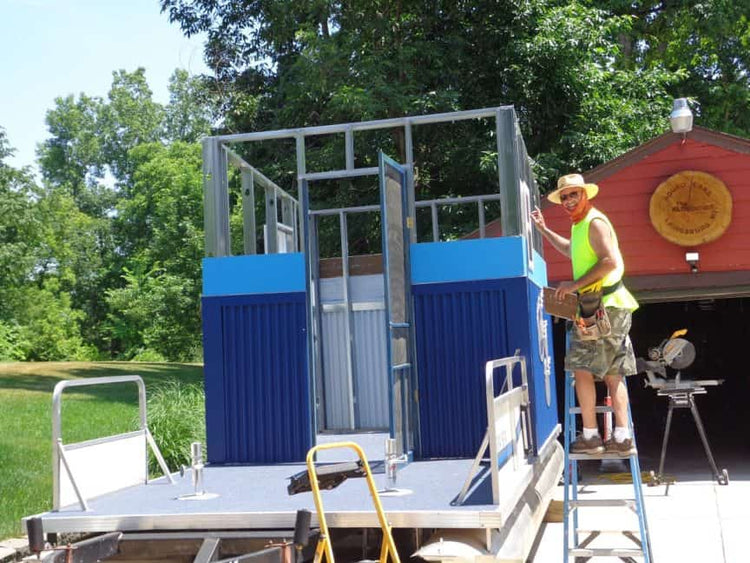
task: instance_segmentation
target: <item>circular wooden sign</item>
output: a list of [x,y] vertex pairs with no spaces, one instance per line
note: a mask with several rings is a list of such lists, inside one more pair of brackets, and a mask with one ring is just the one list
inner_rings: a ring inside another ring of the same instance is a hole
[[732,204],[731,194],[723,182],[710,174],[698,171],[683,171],[672,176],[659,185],[651,197],[649,210],[651,222],[657,232],[669,241],[682,246],[692,247],[715,240],[723,234],[731,222]]

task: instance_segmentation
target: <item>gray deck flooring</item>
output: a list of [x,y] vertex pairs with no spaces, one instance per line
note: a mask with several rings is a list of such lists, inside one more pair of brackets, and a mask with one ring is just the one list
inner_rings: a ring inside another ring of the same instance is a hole
[[[315,510],[312,493],[308,492],[290,496],[287,492],[290,476],[307,471],[304,463],[248,466],[207,466],[204,471],[204,490],[217,496],[203,500],[180,500],[179,496],[193,493],[190,472],[183,477],[176,475],[176,484],[172,485],[163,479],[144,485],[133,487],[89,500],[91,510],[83,513],[78,506],[70,506],[56,513],[44,513],[45,531],[98,531],[117,530],[276,528],[292,527],[297,509]],[[480,522],[497,517],[497,509],[491,502],[489,479],[479,478],[473,492],[462,507],[452,505],[468,474],[472,459],[414,462],[403,467],[398,471],[397,487],[411,492],[402,496],[379,495],[393,525],[397,527],[440,527],[452,522],[457,527],[478,527]],[[345,481],[338,488],[321,493],[330,526],[346,526],[378,525],[365,479],[356,478]],[[384,434],[361,434],[357,435],[321,436],[320,442],[351,440],[363,445],[373,470],[376,487],[382,491],[385,482],[382,463]],[[321,452],[320,460],[325,462],[352,460],[356,457],[352,450],[328,450]]]

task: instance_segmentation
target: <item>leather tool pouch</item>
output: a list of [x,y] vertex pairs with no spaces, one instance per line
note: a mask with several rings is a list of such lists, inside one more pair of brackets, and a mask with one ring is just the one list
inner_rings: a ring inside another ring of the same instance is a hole
[[579,340],[594,340],[611,335],[611,324],[605,308],[602,303],[603,291],[593,291],[580,294],[578,299],[579,303],[578,314],[574,322],[578,334]]

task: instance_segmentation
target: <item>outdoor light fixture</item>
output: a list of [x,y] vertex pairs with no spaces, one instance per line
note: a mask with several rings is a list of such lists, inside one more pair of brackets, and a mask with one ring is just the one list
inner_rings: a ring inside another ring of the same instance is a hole
[[692,130],[693,118],[693,114],[688,105],[688,102],[686,98],[679,98],[674,100],[673,105],[673,109],[670,115],[670,122],[672,130],[675,133],[685,135]]
[[699,252],[686,252],[685,257],[686,261],[690,267],[692,273],[698,273]]

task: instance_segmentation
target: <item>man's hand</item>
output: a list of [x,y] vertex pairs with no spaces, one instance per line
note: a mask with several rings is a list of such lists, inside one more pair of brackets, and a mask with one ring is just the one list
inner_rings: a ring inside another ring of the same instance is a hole
[[535,226],[539,231],[543,233],[546,228],[545,220],[541,211],[536,205],[534,209],[531,213],[531,218]]
[[566,295],[573,294],[577,290],[575,282],[571,281],[566,281],[561,283],[556,287],[555,292],[555,297],[558,301],[562,301]]

